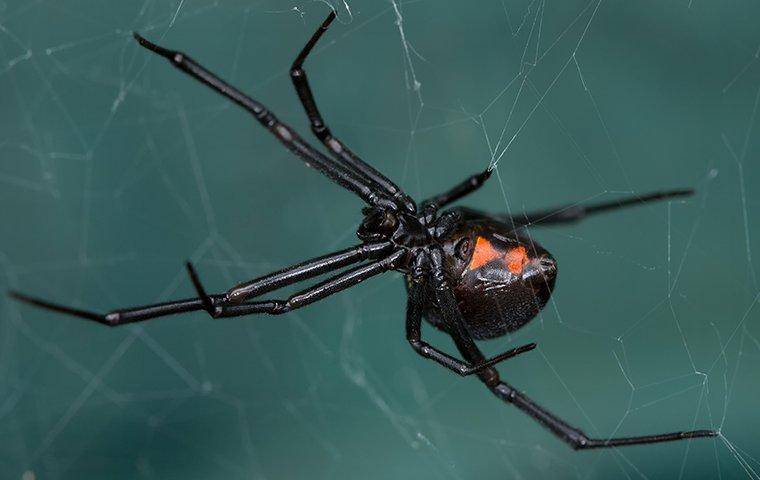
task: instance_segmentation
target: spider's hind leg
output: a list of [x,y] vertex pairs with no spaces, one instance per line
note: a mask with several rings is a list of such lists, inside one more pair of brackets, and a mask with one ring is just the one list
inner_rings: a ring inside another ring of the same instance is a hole
[[[424,285],[413,281],[408,289],[410,290],[407,307],[406,330],[406,337],[412,347],[420,356],[432,360],[459,375],[466,376],[479,373],[503,361],[534,349],[537,344],[531,343],[508,350],[489,359],[483,358],[476,362],[468,363],[449,355],[425,342],[422,338],[421,332],[424,303],[423,295]],[[446,327],[455,342],[473,342],[463,323],[459,309],[454,305],[455,312],[447,306],[442,306],[445,319]]]
[[[515,406],[549,430],[555,435],[575,449],[591,449],[655,443],[705,437],[712,437],[719,434],[712,430],[697,430],[631,437],[607,438],[590,438],[581,430],[572,426],[535,402],[526,395],[500,379],[499,373],[492,366],[480,370],[477,374],[480,380],[500,399]],[[433,261],[433,277],[438,277],[436,284],[436,296],[444,314],[454,318],[459,313],[453,293],[443,277],[440,258],[434,250],[432,257]],[[465,360],[471,364],[481,364],[487,361],[485,357],[472,339],[465,335],[451,335],[458,349]]]
[[414,284],[408,300],[406,331],[408,341],[412,347],[420,356],[432,360],[459,375],[466,376],[478,373],[503,361],[534,349],[536,344],[532,343],[511,349],[488,360],[484,359],[478,363],[470,364],[447,354],[424,341],[421,336],[421,324],[422,308],[419,291],[422,287]]

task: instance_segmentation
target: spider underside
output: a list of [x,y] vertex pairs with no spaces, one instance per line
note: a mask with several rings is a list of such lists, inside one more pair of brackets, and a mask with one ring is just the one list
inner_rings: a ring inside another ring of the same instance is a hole
[[[465,208],[441,209],[480,188],[492,174],[490,169],[471,176],[447,191],[417,204],[389,179],[361,159],[331,133],[317,107],[302,63],[336,16],[332,11],[300,52],[289,71],[292,82],[309,119],[312,131],[330,154],[321,153],[273,115],[265,106],[242,93],[184,54],[154,44],[135,33],[134,37],[143,47],[169,60],[172,65],[248,111],[297,157],[364,201],[363,220],[357,232],[361,243],[353,247],[316,258],[241,284],[221,294],[207,294],[190,262],[186,266],[198,297],[100,314],[61,305],[13,291],[12,297],[33,305],[112,326],[117,326],[190,311],[204,311],[214,318],[263,313],[277,315],[306,306],[384,272],[395,270],[404,274],[408,292],[406,338],[417,353],[462,376],[474,375],[500,399],[517,407],[575,449],[602,448],[716,436],[715,430],[699,430],[620,438],[591,438],[539,405],[499,377],[495,364],[536,348],[534,343],[512,349],[487,360],[474,340],[499,337],[528,323],[548,301],[556,278],[557,264],[547,251],[527,235],[523,227],[574,222],[592,214],[658,200],[690,195],[692,190],[662,191],[594,205],[572,205],[514,216],[494,215]],[[359,264],[283,300],[253,300],[263,294],[355,264]],[[462,358],[454,357],[422,340],[422,318],[450,335]]]

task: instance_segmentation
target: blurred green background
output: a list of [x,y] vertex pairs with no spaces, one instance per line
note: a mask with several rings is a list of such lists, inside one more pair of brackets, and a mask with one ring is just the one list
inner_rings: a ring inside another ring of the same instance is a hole
[[[498,159],[497,176],[466,203],[495,212],[513,212],[673,187],[697,187],[696,197],[597,216],[577,225],[536,229],[532,233],[560,262],[557,291],[541,317],[511,337],[483,343],[488,353],[533,340],[540,348],[500,366],[503,376],[554,412],[593,435],[632,435],[693,428],[721,428],[718,439],[575,453],[523,414],[498,401],[474,379],[460,379],[415,355],[404,339],[405,293],[398,274],[388,274],[291,315],[213,321],[198,313],[112,330],[0,299],[0,477],[11,479],[309,479],[758,478],[760,452],[758,411],[760,350],[757,268],[759,185],[760,4],[752,2],[478,0],[333,1],[340,16],[307,64],[317,99],[334,132],[416,198],[432,195]],[[325,1],[149,0],[3,1],[0,8],[0,288],[14,288],[74,305],[101,310],[193,295],[182,261],[194,260],[210,290],[223,291],[232,284],[354,243],[361,203],[296,160],[247,115],[134,45],[131,30],[187,53],[258,98],[307,136],[308,126],[286,72],[296,53],[329,11]],[[452,350],[446,337],[427,329],[430,339]]]

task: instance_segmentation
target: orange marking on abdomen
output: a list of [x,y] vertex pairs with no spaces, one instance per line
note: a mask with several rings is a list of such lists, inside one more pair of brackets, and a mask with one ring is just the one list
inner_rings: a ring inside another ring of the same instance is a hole
[[526,248],[520,245],[510,250],[504,255],[504,262],[509,270],[514,274],[520,274],[525,266],[529,261]]
[[474,270],[501,256],[501,254],[498,250],[494,249],[491,243],[483,237],[477,237],[474,251],[469,265],[468,266],[468,270]]

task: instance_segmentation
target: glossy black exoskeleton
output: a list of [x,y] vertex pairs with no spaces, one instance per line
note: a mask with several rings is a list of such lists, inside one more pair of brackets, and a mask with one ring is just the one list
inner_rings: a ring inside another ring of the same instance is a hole
[[[548,301],[554,287],[557,272],[556,261],[543,247],[524,233],[518,224],[504,222],[466,208],[451,210],[460,220],[444,237],[436,239],[442,247],[444,254],[444,269],[448,282],[452,287],[463,318],[472,337],[479,340],[495,338],[518,329],[535,317]],[[429,287],[424,290],[424,318],[438,328],[445,330],[445,323],[433,292]]]
[[[197,296],[181,300],[117,310],[104,314],[69,307],[12,291],[12,297],[33,305],[107,325],[116,326],[190,311],[204,311],[214,318],[258,314],[279,315],[313,303],[393,269],[405,275],[408,291],[406,338],[415,352],[462,376],[475,374],[498,398],[520,409],[575,449],[596,448],[660,442],[717,435],[713,431],[701,430],[632,437],[594,439],[574,428],[501,379],[495,364],[534,349],[534,342],[486,359],[474,341],[498,337],[521,327],[534,318],[550,298],[556,279],[556,263],[546,250],[524,233],[523,227],[578,221],[587,215],[652,201],[691,195],[691,190],[670,190],[592,205],[575,204],[542,212],[511,215],[494,215],[463,208],[450,209],[439,214],[439,210],[479,188],[490,177],[493,165],[443,193],[423,202],[419,211],[416,203],[390,180],[360,158],[332,134],[322,118],[312,94],[302,63],[335,17],[332,12],[295,59],[290,74],[314,134],[330,154],[325,156],[272,114],[268,108],[232,86],[184,54],[154,44],[135,33],[139,45],[167,59],[176,68],[242,107],[298,158],[365,202],[364,218],[357,232],[362,244],[318,257],[240,284],[223,293],[207,294],[190,262],[186,266]],[[422,340],[422,317],[449,335],[463,358],[452,356]],[[359,263],[283,300],[260,300],[265,293]]]

